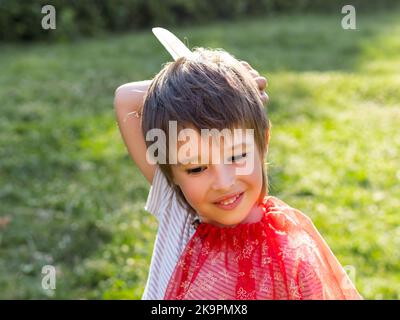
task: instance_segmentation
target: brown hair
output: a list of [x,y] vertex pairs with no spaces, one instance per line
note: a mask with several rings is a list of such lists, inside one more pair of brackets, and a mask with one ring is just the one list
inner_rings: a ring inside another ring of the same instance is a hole
[[[149,130],[156,128],[163,130],[168,137],[169,131],[169,121],[177,121],[178,130],[190,126],[196,128],[200,134],[200,129],[218,129],[218,130],[239,128],[248,129],[254,129],[254,138],[260,154],[263,159],[268,147],[265,141],[265,134],[270,126],[256,83],[246,68],[230,54],[220,49],[212,49],[196,48],[190,58],[180,58],[176,61],[167,63],[159,73],[154,78],[147,92],[143,106],[142,129],[144,138]],[[173,183],[172,170],[168,160],[168,138],[166,156],[168,164],[159,164],[161,170],[170,185],[177,192],[178,198],[193,214],[193,210],[188,203],[179,187]],[[263,165],[263,187],[261,196],[267,193],[268,187],[268,179]],[[152,142],[146,141],[147,148]]]

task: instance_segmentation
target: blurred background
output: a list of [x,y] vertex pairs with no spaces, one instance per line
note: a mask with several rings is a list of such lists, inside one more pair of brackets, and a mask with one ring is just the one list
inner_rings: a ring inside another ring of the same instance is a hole
[[[199,46],[225,49],[241,60],[246,60],[269,80],[270,102],[267,109],[273,125],[269,157],[270,193],[309,215],[340,261],[346,267],[360,292],[366,299],[400,299],[400,129],[400,6],[395,1],[271,0],[219,0],[148,0],[23,1],[1,0],[0,8],[0,299],[140,299],[145,285],[158,221],[143,209],[149,187],[128,155],[118,131],[113,108],[114,90],[123,83],[152,78],[170,57],[151,33],[151,26],[161,26],[170,29],[191,48]],[[42,7],[48,3],[56,9],[56,29],[42,29]],[[352,4],[356,11],[356,29],[343,29],[342,6]],[[56,271],[56,290],[47,290],[42,287],[44,265],[54,266]]]

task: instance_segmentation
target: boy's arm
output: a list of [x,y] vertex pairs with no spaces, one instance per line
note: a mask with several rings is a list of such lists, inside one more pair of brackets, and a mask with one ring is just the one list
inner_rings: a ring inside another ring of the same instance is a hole
[[134,82],[122,85],[116,89],[115,94],[114,105],[118,124],[122,137],[130,155],[142,173],[151,185],[155,172],[156,166],[147,162],[146,157],[146,153],[147,149],[141,127],[141,117],[137,117],[131,112],[140,111],[141,112],[144,100],[144,96],[151,82],[150,80],[145,80],[147,81]]

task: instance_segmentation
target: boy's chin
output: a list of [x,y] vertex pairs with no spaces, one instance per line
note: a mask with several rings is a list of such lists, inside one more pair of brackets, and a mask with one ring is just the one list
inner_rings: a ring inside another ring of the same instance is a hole
[[[223,210],[217,207],[213,210],[214,217],[209,217],[201,216],[201,221],[220,227],[233,227],[239,224],[244,223],[252,223],[260,221],[262,214],[262,210],[258,207],[258,203],[255,199],[254,201],[247,198],[246,192],[241,204],[236,208],[232,210]],[[218,216],[214,215],[218,212]],[[216,213],[215,210],[219,210]]]
[[209,221],[203,221],[219,227],[234,227],[239,224],[246,223],[252,223],[260,221],[261,217],[261,215],[256,212],[250,211],[248,215],[236,217],[227,217],[224,219],[219,219],[215,220],[211,219],[206,219]]

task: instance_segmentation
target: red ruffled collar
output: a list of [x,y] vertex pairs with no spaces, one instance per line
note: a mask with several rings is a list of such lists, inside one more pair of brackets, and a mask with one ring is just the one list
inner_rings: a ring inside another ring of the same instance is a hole
[[222,227],[207,223],[201,223],[187,245],[178,262],[168,284],[164,299],[314,299],[358,299],[359,295],[336,259],[307,217],[275,197],[266,196],[260,205],[264,213],[260,221],[253,223],[244,223],[231,227]]
[[200,222],[197,227],[196,232],[199,236],[203,236],[207,234],[213,234],[214,237],[221,238],[226,238],[228,239],[235,235],[245,239],[251,234],[257,234],[264,230],[267,224],[272,224],[274,229],[278,228],[280,232],[285,232],[284,224],[282,218],[277,215],[278,211],[277,201],[280,201],[276,198],[271,196],[265,196],[262,201],[258,206],[263,211],[263,215],[259,221],[250,223],[241,223],[234,226],[219,226],[209,223],[204,222]]

